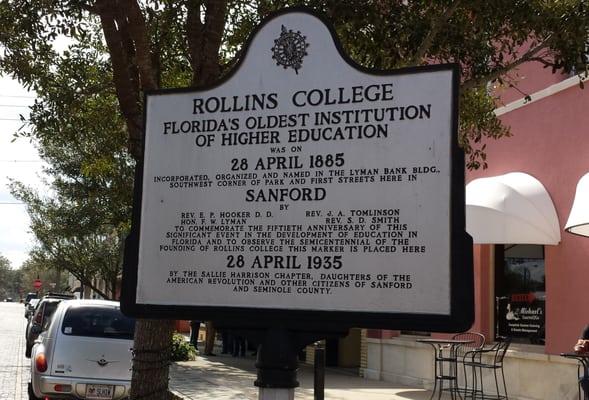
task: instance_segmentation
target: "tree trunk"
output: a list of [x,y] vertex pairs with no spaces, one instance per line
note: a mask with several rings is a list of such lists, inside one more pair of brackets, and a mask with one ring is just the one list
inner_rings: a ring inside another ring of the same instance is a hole
[[165,400],[169,399],[168,392],[169,364],[171,353],[171,342],[174,326],[173,321],[165,320],[153,320],[141,319],[136,321],[134,340],[132,378],[131,399],[152,400]]
[[[125,119],[129,136],[129,151],[135,160],[140,160],[142,156],[142,138],[143,126],[141,100],[141,93],[146,90],[157,89],[159,80],[158,72],[151,59],[158,60],[160,55],[152,53],[150,44],[149,31],[138,0],[97,0],[95,6],[89,10],[99,15],[112,66],[113,81],[122,114]],[[173,322],[157,320],[137,320],[134,341],[134,352],[131,393],[131,399],[152,400],[168,399],[168,382],[171,339],[173,331]],[[202,84],[211,82],[218,78],[220,72],[219,63],[219,49],[224,29],[227,12],[227,0],[188,0],[187,40],[190,48],[192,70],[195,71],[192,84]],[[204,23],[199,22],[203,5],[205,12]]]

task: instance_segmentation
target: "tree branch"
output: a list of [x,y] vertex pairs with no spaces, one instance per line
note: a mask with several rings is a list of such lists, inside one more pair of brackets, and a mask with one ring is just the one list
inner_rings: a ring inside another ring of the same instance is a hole
[[408,63],[408,65],[416,65],[420,63],[420,62],[429,50],[435,38],[460,5],[461,1],[460,0],[456,0],[446,9],[444,13],[440,14],[432,23],[431,28],[428,33],[419,46],[417,51],[412,58]]
[[548,48],[551,37],[548,37],[546,40],[529,50],[517,59],[510,63],[502,66],[487,75],[465,81],[461,86],[461,90],[467,90],[475,88],[485,84],[498,78],[505,74],[511,70],[526,62],[533,60],[536,54],[537,54],[542,50]]
[[200,18],[200,10],[203,2],[199,0],[188,0],[186,5],[187,7],[186,31],[189,54],[189,58],[193,73],[192,81],[193,85],[196,85],[198,74],[200,70],[200,63],[202,59],[201,53],[203,37],[203,25]]
[[128,18],[128,26],[132,40],[135,46],[136,58],[137,65],[140,73],[141,89],[148,90],[157,89],[157,79],[152,62],[152,56],[150,49],[148,32],[146,26],[146,21],[140,8],[136,0],[125,0],[123,4]]
[[212,81],[218,77],[220,73],[219,56],[218,54],[223,35],[227,10],[227,0],[205,0],[206,12],[205,17],[204,38],[201,56],[201,69],[198,75],[197,82],[201,84]]
[[78,264],[69,260],[66,254],[64,254],[59,247],[55,248],[45,246],[47,252],[52,256],[54,260],[58,261],[59,266],[70,273],[80,281],[84,285],[89,287],[97,293],[104,298],[110,298],[106,294],[96,287],[87,276],[83,270],[77,268]]
[[125,119],[129,135],[129,150],[135,159],[139,159],[141,155],[142,121],[141,110],[139,106],[139,96],[138,89],[131,73],[132,61],[129,56],[120,30],[115,21],[114,9],[116,5],[107,0],[101,0],[98,7],[99,15],[105,38],[111,57],[113,80],[117,94],[121,111]]
[[[102,297],[106,299],[110,299],[110,297],[105,293],[101,290],[97,288],[87,276],[82,272],[75,273],[65,267],[63,268],[67,270],[73,275],[80,281],[82,285],[90,287],[90,288]],[[113,296],[114,298],[114,293]]]
[[86,11],[92,14],[98,14],[98,11],[96,7],[88,4],[81,4],[79,5],[81,9]]
[[546,67],[550,67],[554,65],[554,63],[549,61],[542,57],[533,57],[528,60],[529,61],[533,61],[538,62],[545,66]]

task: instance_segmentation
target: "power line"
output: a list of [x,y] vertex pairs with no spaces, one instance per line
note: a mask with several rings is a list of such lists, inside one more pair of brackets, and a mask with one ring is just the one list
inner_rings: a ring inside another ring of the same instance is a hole
[[9,159],[1,160],[0,158],[0,162],[13,163],[41,163],[44,161],[40,160],[7,160]]
[[4,104],[0,104],[0,107],[14,107],[27,108],[31,106],[29,105],[14,105]]
[[32,96],[16,95],[0,95],[0,97],[13,98],[28,98],[32,99],[36,98],[36,96]]
[[26,205],[25,203],[21,202],[0,202],[0,205]]

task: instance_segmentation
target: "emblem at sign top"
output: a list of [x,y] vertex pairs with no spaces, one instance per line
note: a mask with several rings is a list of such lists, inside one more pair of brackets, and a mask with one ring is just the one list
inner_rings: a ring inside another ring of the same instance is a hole
[[280,37],[274,40],[274,47],[271,49],[273,53],[272,57],[276,62],[278,66],[283,66],[284,70],[290,67],[294,69],[297,74],[302,65],[303,58],[308,54],[306,50],[309,45],[306,41],[306,36],[303,36],[300,31],[287,30],[285,26],[282,25]]

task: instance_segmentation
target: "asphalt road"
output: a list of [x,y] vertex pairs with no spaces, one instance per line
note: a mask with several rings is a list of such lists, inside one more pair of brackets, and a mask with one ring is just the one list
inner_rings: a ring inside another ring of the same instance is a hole
[[0,302],[0,400],[23,400],[28,399],[27,390],[27,384],[29,380],[29,370],[30,366],[29,359],[24,358],[25,348],[25,340],[24,335],[26,324],[26,320],[24,317],[24,308],[23,304],[17,303],[8,303]]

